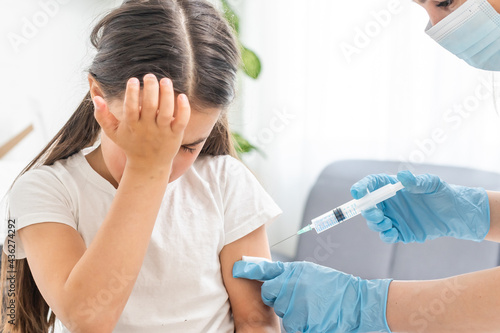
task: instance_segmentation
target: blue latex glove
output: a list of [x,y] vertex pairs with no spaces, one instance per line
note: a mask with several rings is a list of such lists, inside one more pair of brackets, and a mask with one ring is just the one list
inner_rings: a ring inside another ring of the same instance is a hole
[[375,208],[369,209],[363,212],[363,216],[367,219],[369,228],[379,233],[382,240],[387,243],[404,242],[402,243],[420,242],[446,236],[469,240],[482,241],[488,233],[490,225],[490,211],[488,197],[486,191],[481,188],[471,188],[447,184],[437,176],[426,174],[415,177],[410,171],[402,171],[395,177],[382,174],[368,176],[352,186],[351,191],[352,196],[356,199],[363,197],[368,190],[373,191],[387,184],[400,181],[405,187],[393,197],[381,203]]
[[233,267],[233,277],[238,278],[244,278],[264,281],[261,291],[263,302],[267,305],[274,308],[275,313],[283,319],[283,325],[287,332],[327,333],[368,332],[390,332],[386,319],[386,309],[388,289],[391,280],[364,280],[332,269],[307,262],[294,262],[290,263],[270,262],[251,263],[238,260]]

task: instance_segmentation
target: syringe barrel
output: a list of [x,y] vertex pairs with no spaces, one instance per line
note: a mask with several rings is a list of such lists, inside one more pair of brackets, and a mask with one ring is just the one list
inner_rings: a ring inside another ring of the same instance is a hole
[[352,200],[318,217],[311,221],[313,227],[318,234],[349,219],[361,213],[362,211],[374,206],[379,203],[390,198],[395,195],[397,191],[398,191],[405,187],[399,182],[395,184],[389,184],[369,193],[362,198],[356,200]]
[[359,211],[363,211],[394,196],[396,192],[405,187],[399,182],[395,184],[389,184],[382,187],[374,191],[369,193],[363,197],[357,200],[357,208]]
[[351,200],[343,205],[336,208],[312,220],[311,222],[316,232],[320,233],[349,219],[361,213],[357,208],[357,200]]

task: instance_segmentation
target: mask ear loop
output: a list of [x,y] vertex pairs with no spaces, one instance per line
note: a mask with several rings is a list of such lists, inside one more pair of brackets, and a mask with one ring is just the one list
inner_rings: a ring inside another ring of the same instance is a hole
[[492,72],[492,77],[493,99],[493,103],[495,111],[498,116],[500,116],[500,114],[498,106],[496,90],[495,73],[496,72]]

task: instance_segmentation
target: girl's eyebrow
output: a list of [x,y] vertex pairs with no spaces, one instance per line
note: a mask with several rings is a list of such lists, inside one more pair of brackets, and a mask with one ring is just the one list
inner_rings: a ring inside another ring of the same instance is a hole
[[209,137],[204,137],[206,138],[202,138],[198,139],[195,141],[191,143],[188,143],[182,145],[184,146],[193,146],[197,145],[202,142],[206,140]]

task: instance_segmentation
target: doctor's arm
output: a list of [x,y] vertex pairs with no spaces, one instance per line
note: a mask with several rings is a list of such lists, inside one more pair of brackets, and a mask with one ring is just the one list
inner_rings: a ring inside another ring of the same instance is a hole
[[488,195],[490,207],[490,229],[485,239],[491,241],[496,242],[500,242],[500,192],[487,191]]
[[500,267],[439,280],[425,281],[394,281],[390,284],[387,305],[387,321],[392,332],[424,332],[429,333],[438,332],[442,333],[451,332],[500,332],[500,275]]
[[283,325],[288,332],[305,331],[313,333],[325,332],[340,333],[387,332],[438,333],[483,332],[500,332],[500,267],[439,280],[416,281],[365,280],[325,267],[308,262],[274,263],[262,262],[257,264],[239,261],[234,265],[233,272],[235,277],[263,280],[262,296],[265,303],[274,307],[276,313],[283,317]]

